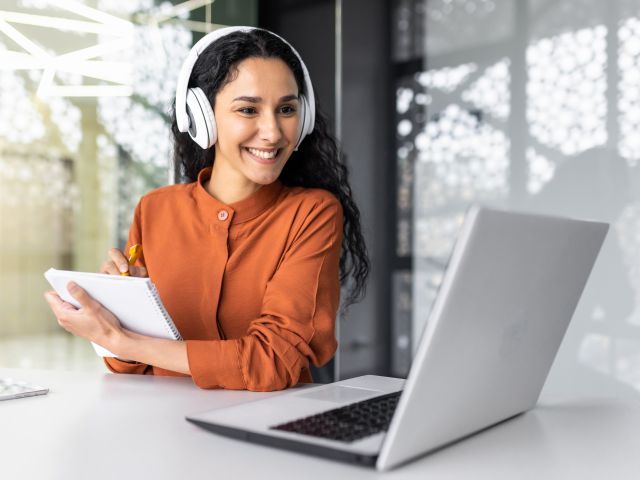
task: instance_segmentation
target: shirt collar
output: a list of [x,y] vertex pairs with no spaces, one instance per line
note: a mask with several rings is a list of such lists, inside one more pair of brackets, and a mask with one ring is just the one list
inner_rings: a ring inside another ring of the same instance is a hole
[[210,178],[212,171],[211,166],[203,169],[199,172],[197,182],[195,194],[197,203],[199,208],[206,218],[216,218],[220,211],[225,210],[231,218],[231,224],[235,224],[245,222],[254,218],[259,215],[273,204],[280,193],[283,187],[282,183],[278,180],[270,184],[265,185],[245,199],[229,204],[225,204],[214,197],[206,190],[205,185]]

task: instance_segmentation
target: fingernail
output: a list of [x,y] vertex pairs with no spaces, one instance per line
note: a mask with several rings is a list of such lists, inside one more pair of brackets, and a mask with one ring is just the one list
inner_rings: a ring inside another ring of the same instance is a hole
[[124,273],[127,272],[129,267],[128,264],[121,264],[119,267],[120,272]]

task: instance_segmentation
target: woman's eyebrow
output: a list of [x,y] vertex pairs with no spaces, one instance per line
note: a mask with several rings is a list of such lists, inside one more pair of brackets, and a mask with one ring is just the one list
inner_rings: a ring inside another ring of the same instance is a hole
[[[262,102],[263,99],[260,97],[245,96],[241,96],[233,99],[232,102],[239,101],[244,101],[252,103],[258,103]],[[298,96],[291,94],[293,95],[288,95],[284,96],[279,99],[279,102],[284,102],[292,100],[298,100]]]

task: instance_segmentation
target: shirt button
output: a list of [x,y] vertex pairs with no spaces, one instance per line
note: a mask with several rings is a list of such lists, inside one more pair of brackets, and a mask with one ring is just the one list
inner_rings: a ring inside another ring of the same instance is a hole
[[218,219],[221,221],[225,221],[228,217],[229,215],[227,211],[225,210],[220,210],[218,213]]

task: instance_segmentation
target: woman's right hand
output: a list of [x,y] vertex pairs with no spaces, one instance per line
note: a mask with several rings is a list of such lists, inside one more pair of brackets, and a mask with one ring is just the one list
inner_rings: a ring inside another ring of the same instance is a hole
[[149,277],[146,268],[141,266],[129,265],[128,260],[122,251],[116,248],[111,248],[108,253],[109,259],[102,264],[99,272],[112,275],[120,275],[121,273],[128,272],[130,276],[139,277]]

